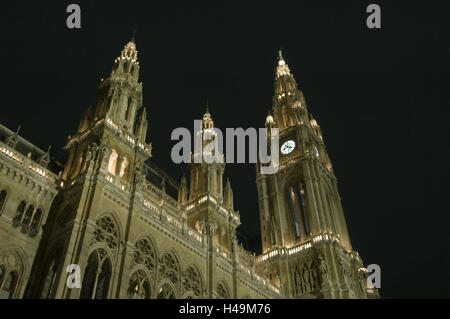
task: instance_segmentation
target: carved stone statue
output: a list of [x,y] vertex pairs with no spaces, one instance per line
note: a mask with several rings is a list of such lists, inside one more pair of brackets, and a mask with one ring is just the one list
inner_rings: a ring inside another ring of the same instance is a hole
[[96,158],[98,153],[99,147],[94,141],[93,143],[89,145],[88,155],[87,159],[88,161],[90,160],[95,161]]
[[207,226],[208,228],[209,235],[214,235],[217,227],[215,223],[213,222],[209,222]]
[[199,232],[202,234],[204,234],[206,230],[206,220],[204,216],[199,222]]
[[319,255],[318,258],[319,273],[320,273],[322,279],[324,279],[328,271],[327,266],[326,260],[325,259],[323,255]]

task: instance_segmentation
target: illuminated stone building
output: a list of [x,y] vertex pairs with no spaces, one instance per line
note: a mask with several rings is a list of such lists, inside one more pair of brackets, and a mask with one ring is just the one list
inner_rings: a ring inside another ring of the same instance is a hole
[[[276,70],[273,115],[267,117],[266,126],[279,128],[281,150],[279,171],[273,175],[257,174],[263,254],[257,256],[247,251],[237,242],[236,229],[240,224],[239,212],[234,209],[231,182],[223,180],[225,163],[194,163],[189,166],[189,184],[184,176],[179,183],[150,162],[152,147],[147,141],[147,112],[142,106],[142,83],[138,82],[139,70],[138,54],[134,41],[129,41],[115,61],[111,74],[98,86],[98,102],[95,110],[89,108],[81,120],[77,132],[67,140],[68,161],[63,165],[53,160],[48,154],[5,127],[0,127],[0,297],[5,298],[369,298],[377,296],[377,292],[365,286],[367,273],[358,254],[352,250],[330,160],[327,155],[318,124],[307,112],[305,101],[281,55]],[[66,267],[79,264],[81,272],[81,288],[68,288]],[[203,115],[201,135],[215,126],[210,113]]]

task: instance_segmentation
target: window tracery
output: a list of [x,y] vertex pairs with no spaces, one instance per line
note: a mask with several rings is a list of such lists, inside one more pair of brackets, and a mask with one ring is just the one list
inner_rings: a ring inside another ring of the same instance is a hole
[[195,296],[197,297],[201,297],[202,292],[202,288],[201,277],[199,273],[193,266],[189,266],[185,271],[183,274],[183,288],[185,292],[190,291],[192,291]]
[[97,224],[97,228],[94,232],[94,238],[99,242],[103,242],[110,248],[115,250],[118,246],[118,231],[116,226],[111,217],[105,216],[98,220],[96,224]]

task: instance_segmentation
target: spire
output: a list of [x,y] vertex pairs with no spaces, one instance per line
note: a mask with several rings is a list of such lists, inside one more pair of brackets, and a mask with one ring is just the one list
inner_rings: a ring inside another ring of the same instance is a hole
[[211,115],[209,111],[208,103],[207,101],[206,110],[203,116],[202,121],[202,127],[203,129],[208,128],[212,128],[214,127],[214,123],[212,119]]
[[278,52],[278,64],[276,70],[276,78],[278,78],[285,75],[291,76],[291,74],[288,66],[283,57],[282,51],[281,48]]
[[131,39],[124,47],[121,52],[120,56],[115,59],[113,68],[112,73],[129,73],[136,82],[138,77],[138,70],[139,63],[137,59],[138,55],[138,51],[136,50],[135,37],[135,31],[134,31]]

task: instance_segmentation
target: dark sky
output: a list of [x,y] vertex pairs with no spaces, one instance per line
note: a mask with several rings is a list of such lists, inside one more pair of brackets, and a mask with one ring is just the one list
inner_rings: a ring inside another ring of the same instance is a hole
[[[333,163],[353,245],[366,264],[379,263],[382,273],[382,298],[450,297],[449,210],[448,205],[449,159],[449,45],[448,8],[441,2],[413,4],[409,1],[307,1],[237,4],[223,1],[200,5],[187,0],[182,4],[152,5],[153,1],[97,1],[45,1],[2,3],[1,38],[2,109],[0,122],[14,130],[22,124],[21,134],[44,150],[51,143],[53,156],[63,162],[66,156],[62,148],[68,135],[73,134],[85,109],[96,104],[96,88],[101,77],[107,77],[116,58],[135,28],[144,92],[144,102],[149,114],[148,140],[153,143],[153,161],[178,179],[185,168],[172,164],[170,157],[172,130],[177,127],[193,128],[193,120],[201,118],[207,98],[216,127],[263,127],[266,114],[271,105],[277,50],[283,46],[284,56],[306,98],[309,108],[321,126],[329,154]],[[252,238],[259,230],[254,164],[226,166],[226,175],[230,177],[235,197],[235,208],[241,211],[241,231]],[[382,11],[382,30],[369,30],[365,25],[365,7],[372,2],[380,4]],[[65,24],[67,5],[72,2],[81,4],[82,30],[68,30]]]

